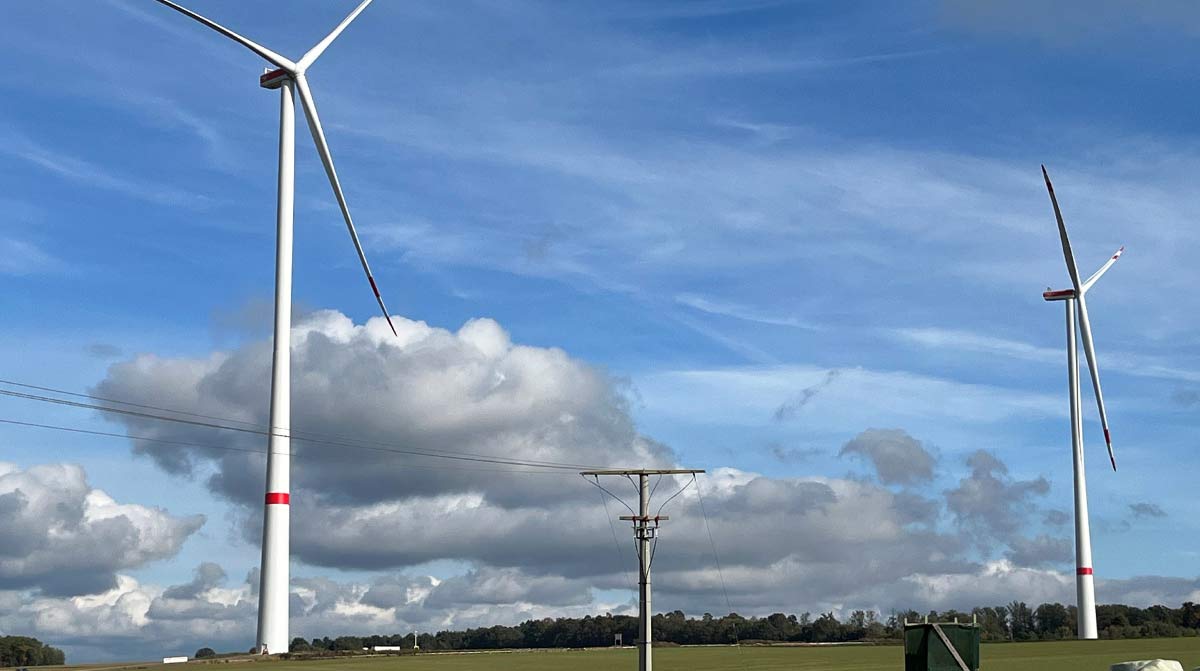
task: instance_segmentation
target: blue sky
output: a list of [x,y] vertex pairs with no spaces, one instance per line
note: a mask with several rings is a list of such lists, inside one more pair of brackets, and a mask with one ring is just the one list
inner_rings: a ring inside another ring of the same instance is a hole
[[[1040,291],[1068,282],[1038,165],[1049,167],[1085,274],[1123,244],[1128,252],[1089,297],[1120,473],[1108,473],[1090,396],[1084,396],[1097,577],[1195,579],[1197,528],[1188,506],[1196,468],[1193,429],[1200,370],[1194,339],[1197,236],[1191,220],[1200,196],[1190,176],[1199,165],[1191,88],[1200,14],[1182,2],[1143,8],[1113,0],[1083,11],[1068,2],[1044,15],[1033,3],[697,2],[667,3],[377,3],[312,67],[310,78],[346,192],[385,298],[395,314],[453,332],[473,318],[492,318],[516,344],[560,350],[610,377],[640,435],[669,446],[680,464],[788,479],[880,480],[867,463],[841,453],[841,447],[867,429],[901,429],[935,455],[939,468],[919,489],[935,498],[967,477],[966,455],[987,449],[1006,465],[1012,482],[1047,480],[1036,508],[1071,511],[1062,307],[1042,302]],[[256,84],[257,57],[150,1],[15,4],[1,30],[0,115],[0,377],[82,391],[114,378],[107,366],[142,355],[192,361],[241,350],[269,336],[278,100]],[[171,475],[120,441],[0,426],[0,459],[24,468],[59,462],[82,464],[92,485],[122,501],[208,519],[172,556],[120,568],[148,585],[187,582],[196,563],[215,557],[237,579],[257,564],[257,549],[238,532],[245,507],[227,492],[215,498],[204,477]],[[362,325],[375,309],[307,134],[298,126],[295,297],[299,314],[334,309]],[[350,8],[347,2],[296,2],[284,14],[266,5],[195,0],[190,6],[286,55],[298,57]],[[120,431],[120,427],[89,414],[0,400],[0,417]],[[449,554],[431,565],[390,567],[444,578],[480,564]],[[365,581],[373,572],[301,562],[297,575]],[[1031,512],[1021,533],[1070,538],[1070,527],[1047,531]],[[626,596],[597,582],[594,603]],[[1164,516],[1132,515],[1137,503],[1153,503]],[[1053,570],[1069,571],[1070,552]]]

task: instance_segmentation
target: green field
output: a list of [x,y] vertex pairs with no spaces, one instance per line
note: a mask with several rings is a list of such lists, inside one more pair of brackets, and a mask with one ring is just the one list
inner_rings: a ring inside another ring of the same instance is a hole
[[[215,671],[462,671],[478,669],[488,671],[600,671],[637,669],[636,653],[631,649],[613,650],[488,652],[453,654],[440,653],[397,657],[367,657],[304,661],[266,661],[195,663],[184,665],[134,665],[123,668],[180,671],[202,665]],[[842,646],[838,647],[753,647],[737,648],[711,647],[663,648],[654,650],[655,668],[661,671],[734,671],[745,669],[776,671],[795,669],[830,669],[850,671],[903,671],[903,655],[901,646]],[[1186,670],[1200,666],[1200,638],[1179,638],[1082,642],[1077,641],[983,645],[983,669],[990,671],[1106,671],[1112,663],[1137,659],[1160,658],[1180,660]],[[111,665],[92,667],[114,669]]]

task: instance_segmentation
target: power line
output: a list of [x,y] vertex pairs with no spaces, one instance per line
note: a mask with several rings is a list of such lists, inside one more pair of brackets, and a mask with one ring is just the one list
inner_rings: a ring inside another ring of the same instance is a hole
[[[666,499],[660,506],[655,514],[655,518],[660,518],[663,510],[670,502],[681,494],[693,484],[696,480],[696,474],[693,472],[691,481],[686,484],[675,493]],[[656,551],[658,540],[658,536],[655,535],[650,551],[650,563],[652,566]],[[650,497],[652,499],[654,491],[657,487],[657,481],[655,487],[651,490]],[[659,483],[663,476],[659,475]]]
[[[0,394],[94,409],[102,411],[163,420],[266,435],[275,435],[313,442],[332,441],[344,446],[354,443],[365,445],[394,448],[393,444],[365,439],[357,439],[308,431],[291,429],[287,434],[270,432],[278,427],[224,417],[197,413],[166,407],[143,404],[9,380],[0,379],[0,384],[4,384],[121,405],[237,424],[242,424],[248,427],[213,426],[212,424],[131,411],[88,404],[82,404],[64,399],[54,399],[0,389]],[[579,464],[527,459],[522,465],[552,466],[567,469],[586,467]],[[428,448],[421,452],[427,454],[435,453],[491,459],[491,455],[485,455]]]
[[[692,480],[686,484],[674,494],[667,498],[660,506],[656,513],[656,516],[661,516],[662,511],[673,499],[677,497],[689,488],[692,484],[697,483],[696,474],[692,474]],[[651,496],[652,498],[653,493],[652,491]]]
[[[272,453],[268,450],[262,450],[173,440],[78,428],[0,418],[0,423],[30,428],[36,428],[103,437],[108,437],[131,440],[197,448],[266,455]],[[558,470],[548,471],[455,467],[447,466],[416,466],[406,463],[404,468],[419,470],[446,470],[545,475],[563,475],[567,473]]]
[[[719,579],[728,610],[731,614],[734,612],[729,597],[714,538],[705,509],[700,487],[697,479],[696,484],[697,495],[706,531],[709,538]],[[740,643],[737,631],[736,620],[733,625],[735,644],[740,651]]]
[[[527,459],[523,460],[468,453],[429,449],[425,450],[405,449],[374,441],[336,437],[319,438],[258,428],[231,426],[208,421],[165,416],[138,410],[133,410],[9,390],[0,389],[0,395],[15,398],[153,420],[170,422],[212,429],[233,431],[263,436],[278,436],[309,443],[420,457],[566,471],[576,471],[584,465]],[[163,408],[154,408],[161,411],[203,417],[197,414]],[[45,388],[56,393],[63,393],[84,397],[89,396]],[[107,400],[137,408],[140,404]],[[34,386],[17,383],[29,389]],[[238,423],[247,424],[238,420],[228,420]],[[13,383],[0,380],[8,385]],[[141,406],[149,409],[154,406]]]
[[584,480],[589,482],[589,484],[593,484],[597,487],[604,493],[606,493],[614,499],[619,502],[629,510],[632,515],[637,513],[623,500],[601,485],[600,486],[598,477],[595,477],[595,482],[589,481],[587,480],[587,476],[584,476]]
[[83,393],[3,379],[0,379],[0,384],[82,398],[151,410],[171,413],[219,421],[244,424],[255,427],[264,428],[268,425],[224,417],[191,412],[159,406],[149,405]]
[[620,543],[617,536],[611,515],[607,506],[607,499],[605,495],[606,490],[599,484],[598,476],[595,476],[595,483],[598,488],[607,521],[608,521],[613,540],[616,547],[623,575],[625,576],[627,584],[631,592],[635,591],[631,573],[625,563]]

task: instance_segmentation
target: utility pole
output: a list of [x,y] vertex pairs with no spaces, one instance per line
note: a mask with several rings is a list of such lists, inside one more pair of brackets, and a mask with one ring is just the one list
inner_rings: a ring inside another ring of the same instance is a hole
[[704,473],[703,469],[633,469],[629,470],[609,470],[587,471],[581,473],[583,477],[621,476],[631,478],[637,476],[637,486],[639,494],[639,514],[629,516],[619,516],[620,520],[632,522],[639,563],[639,634],[637,642],[639,662],[639,671],[652,671],[651,588],[651,567],[653,555],[650,543],[656,539],[660,522],[668,520],[668,516],[651,516],[649,512],[651,491],[649,480],[650,475],[694,475]]

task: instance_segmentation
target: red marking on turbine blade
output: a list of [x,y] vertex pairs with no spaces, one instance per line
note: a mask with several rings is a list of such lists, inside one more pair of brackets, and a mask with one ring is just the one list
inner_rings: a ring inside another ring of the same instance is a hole
[[267,492],[265,499],[267,505],[279,504],[284,505],[290,505],[290,494],[285,492]]
[[1115,461],[1115,457],[1112,451],[1112,446],[1110,434],[1108,429],[1104,428],[1103,430],[1110,459],[1111,464],[1114,471],[1116,471],[1117,467]]
[[388,324],[392,331],[394,336],[398,336],[398,334],[385,308],[384,308],[381,296],[374,279],[369,273],[367,277],[383,313]]
[[1077,570],[1077,575],[1093,575],[1093,569],[1090,567],[1078,567]]

